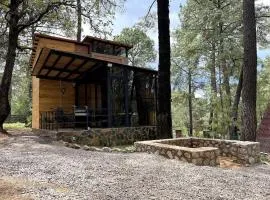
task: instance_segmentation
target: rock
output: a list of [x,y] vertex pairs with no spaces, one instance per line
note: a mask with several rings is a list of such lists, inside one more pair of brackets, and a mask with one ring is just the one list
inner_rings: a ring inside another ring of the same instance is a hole
[[121,152],[122,150],[118,148],[112,148],[112,151],[115,152]]
[[210,160],[210,166],[216,166],[216,161],[214,160]]
[[[130,147],[126,147],[124,150],[127,152],[135,152],[135,148],[132,146]],[[151,153],[152,152],[156,149],[152,148],[154,149],[151,149]]]
[[186,152],[185,151],[184,156],[189,159],[190,157],[191,159],[191,157],[190,153]]
[[199,158],[199,153],[197,152],[192,152],[192,158]]
[[167,151],[167,155],[171,160],[173,157],[173,155],[172,155],[171,151]]
[[96,147],[90,146],[89,149],[89,151],[100,151],[102,150]]
[[103,146],[102,151],[107,152],[112,152],[112,149],[108,147],[104,147]]
[[252,157],[250,157],[249,160],[249,164],[251,164],[251,165],[255,163],[255,159]]
[[210,158],[213,159],[215,158],[215,153],[213,152],[210,153]]
[[187,161],[184,157],[181,157],[180,160],[184,162],[188,162]]
[[177,154],[180,158],[182,155],[182,151],[180,149],[177,153]]
[[90,147],[86,145],[85,145],[81,148],[84,150],[89,151]]
[[209,152],[205,152],[205,157],[210,158],[211,157],[211,153],[208,151]]
[[76,144],[70,144],[69,148],[70,147],[76,149],[80,149],[82,147],[80,145]]
[[141,152],[141,148],[137,147],[136,146],[136,151],[139,152]]
[[180,160],[178,156],[175,156],[174,159],[179,160]]
[[64,146],[69,147],[70,145],[71,144],[67,142],[63,142]]
[[198,165],[198,163],[197,159],[192,159],[192,163],[196,165]]
[[210,164],[210,160],[209,159],[205,159],[203,162],[203,165],[209,165]]

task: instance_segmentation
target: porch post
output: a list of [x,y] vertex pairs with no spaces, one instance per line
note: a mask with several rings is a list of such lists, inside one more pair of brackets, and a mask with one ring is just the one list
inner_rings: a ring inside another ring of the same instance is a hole
[[130,126],[129,119],[129,107],[128,92],[128,73],[126,68],[124,68],[124,89],[125,105],[125,124],[126,126]]
[[155,96],[154,94],[155,98],[155,126],[157,126],[157,118],[158,104],[159,103],[157,93],[158,89],[157,91],[158,87],[157,89],[158,86],[157,85],[158,80],[156,79],[158,79],[158,75],[154,75],[155,83]]
[[112,65],[111,63],[107,63],[107,106],[108,122],[108,127],[112,127],[112,100],[111,96],[112,98],[111,89],[112,85],[111,84],[111,71]]

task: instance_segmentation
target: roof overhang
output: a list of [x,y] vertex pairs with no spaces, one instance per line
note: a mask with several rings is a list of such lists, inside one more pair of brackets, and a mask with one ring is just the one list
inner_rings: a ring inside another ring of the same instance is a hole
[[82,54],[71,52],[62,51],[48,48],[43,48],[40,52],[37,60],[33,68],[32,75],[38,78],[47,79],[69,81],[73,82],[82,79],[86,73],[90,73],[100,67],[106,67],[108,62],[114,65],[121,66],[137,71],[142,71],[157,74],[156,70],[149,69],[137,67],[115,63],[93,58],[88,54]]
[[81,54],[62,51],[47,48],[43,48],[38,56],[38,60],[33,68],[32,75],[38,77],[38,78],[59,80],[70,81],[78,80],[82,78],[84,74],[97,68],[106,63],[104,61],[91,58],[90,55]]

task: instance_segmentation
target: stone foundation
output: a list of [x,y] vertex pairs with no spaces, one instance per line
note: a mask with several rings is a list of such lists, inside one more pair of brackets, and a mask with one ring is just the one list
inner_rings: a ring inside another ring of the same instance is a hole
[[260,158],[260,147],[258,142],[246,142],[242,141],[222,140],[215,139],[193,138],[179,138],[177,139],[173,139],[157,140],[149,141],[135,142],[135,147],[136,151],[153,153],[164,156],[171,159],[176,159],[196,164],[197,165],[208,165],[212,166],[219,165],[218,157],[219,155],[234,158],[235,161],[242,164],[253,164],[259,162]]
[[110,146],[127,145],[132,144],[137,141],[148,140],[152,140],[157,139],[156,128],[155,126],[143,126],[141,127],[132,127],[110,128],[94,128],[89,130],[79,131],[74,130],[58,131],[58,132],[46,130],[35,129],[35,132],[41,134],[39,135],[44,135],[46,132],[50,136],[55,136],[58,140],[62,140],[71,143],[76,143],[81,145],[98,146]]

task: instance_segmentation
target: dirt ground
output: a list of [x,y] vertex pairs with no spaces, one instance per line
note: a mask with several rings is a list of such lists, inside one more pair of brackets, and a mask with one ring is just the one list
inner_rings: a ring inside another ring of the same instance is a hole
[[77,200],[86,199],[102,200],[119,199],[123,200],[158,199],[162,200],[171,199],[193,199],[209,199],[226,200],[233,199],[270,200],[270,166],[261,164],[250,167],[230,166],[230,160],[223,160],[225,168],[202,166],[197,166],[179,161],[175,160],[170,160],[153,154],[141,153],[116,153],[96,152],[72,149],[65,147],[60,143],[47,138],[38,137],[27,131],[15,131],[11,132],[12,137],[0,136],[0,200],[30,200],[46,199]]

